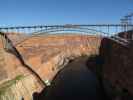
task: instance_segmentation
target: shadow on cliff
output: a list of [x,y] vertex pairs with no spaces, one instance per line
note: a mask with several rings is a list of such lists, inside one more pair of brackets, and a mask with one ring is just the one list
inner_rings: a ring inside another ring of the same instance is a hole
[[80,57],[69,63],[60,71],[53,81],[51,86],[46,88],[39,94],[35,93],[33,94],[34,100],[59,100],[57,99],[64,100],[77,100],[75,99],[82,100],[101,100],[105,99],[106,100],[110,100],[107,96],[104,90],[103,89],[100,77],[97,77],[96,66],[99,68],[103,64],[103,60],[99,57],[101,56],[90,56],[92,57],[82,56],[84,57]]
[[[73,61],[69,62],[58,74],[52,82],[52,84],[50,87],[46,87],[40,94],[36,93],[33,94],[34,100],[59,100],[57,99],[66,100],[77,100],[75,99],[82,100],[113,100],[113,98],[111,97],[116,96],[112,94],[112,88],[108,82],[104,83],[103,82],[103,65],[105,64],[105,60],[106,58],[104,55],[111,50],[110,40],[105,38],[103,38],[99,49],[99,55],[94,55],[87,57],[88,56],[83,56],[78,58]],[[108,54],[108,56],[112,56],[109,54]],[[107,57],[109,58],[111,57]],[[109,85],[109,89],[108,87]],[[129,100],[128,98],[127,100]]]
[[[116,55],[119,53],[121,55],[124,53],[120,52],[124,49],[125,50],[127,50],[127,47],[112,40],[108,38],[103,38],[101,42],[101,44],[99,50],[99,54],[95,61],[96,63],[95,72],[97,77],[99,81],[99,84],[101,89],[100,89],[103,94],[102,95],[106,96],[106,100],[133,100],[133,98],[126,88],[121,88],[120,91],[116,89],[116,84],[114,87],[112,84],[110,78],[112,76],[109,74],[110,76],[106,76],[107,73],[106,72],[108,69],[109,73],[115,74],[113,73],[117,68],[119,66],[123,67],[124,66],[120,64],[122,63],[120,60],[120,56],[117,57]],[[114,70],[110,70],[112,69],[110,68],[114,68]],[[115,79],[116,76],[115,75],[113,79]],[[105,78],[106,77],[106,80]]]

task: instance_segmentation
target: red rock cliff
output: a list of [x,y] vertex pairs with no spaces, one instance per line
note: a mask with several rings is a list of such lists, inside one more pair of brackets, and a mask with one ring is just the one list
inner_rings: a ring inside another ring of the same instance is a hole
[[48,35],[44,36],[34,36],[24,41],[16,46],[16,47],[23,57],[28,65],[32,66],[32,69],[38,73],[40,77],[44,80],[44,82],[48,80],[51,81],[58,72],[61,69],[71,60],[77,57],[85,55],[94,55],[99,53],[99,49],[101,40],[101,37],[82,35]]

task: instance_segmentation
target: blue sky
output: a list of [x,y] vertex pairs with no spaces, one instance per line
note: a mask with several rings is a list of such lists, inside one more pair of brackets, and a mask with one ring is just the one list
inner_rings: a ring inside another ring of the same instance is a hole
[[8,26],[27,25],[35,25],[42,24],[46,25],[59,24],[92,24],[113,23],[118,23],[120,22],[119,19],[126,14],[130,12],[133,12],[133,0],[0,0],[0,26]]

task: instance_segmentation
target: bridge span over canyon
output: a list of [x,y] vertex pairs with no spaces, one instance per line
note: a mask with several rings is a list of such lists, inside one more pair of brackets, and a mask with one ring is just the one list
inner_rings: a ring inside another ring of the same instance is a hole
[[55,34],[57,33],[58,35],[62,33],[65,34],[63,33],[67,34],[70,33],[70,34],[74,33],[76,36],[76,34],[85,35],[93,35],[97,36],[106,37],[110,38],[112,35],[112,39],[116,40],[117,42],[122,43],[121,41],[128,42],[122,38],[118,36],[117,37],[117,33],[123,32],[127,33],[126,32],[133,29],[133,25],[129,24],[87,24],[89,25],[85,24],[77,25],[71,24],[67,24],[65,25],[44,25],[28,26],[24,26],[8,27],[0,27],[0,31],[5,33],[6,34],[14,33],[23,34],[26,36],[24,38],[24,36],[18,39],[19,41],[20,42],[24,40],[26,38],[37,35],[46,35]]
[[[124,77],[129,75],[125,73],[125,76],[121,75],[117,69],[114,71],[115,67],[113,69],[114,75],[116,75],[115,79],[112,79],[112,75],[108,70],[112,68],[110,65],[115,65],[115,61],[111,57],[115,57],[124,63],[125,55],[129,55],[133,49],[131,47],[133,36],[133,31],[129,31],[133,29],[133,25],[110,24],[90,25],[74,25],[69,24],[65,25],[51,25],[47,26],[43,25],[33,26],[6,27],[0,27],[0,37],[1,35],[0,42],[0,68],[1,66],[0,73],[1,77],[0,78],[0,100],[10,100],[10,98],[15,98],[12,100],[19,100],[20,98],[24,98],[24,100],[31,100],[33,92],[40,92],[48,86],[50,86],[52,81],[55,77],[68,63],[81,56],[87,56],[88,58],[94,56],[99,56],[105,59],[105,65],[101,66],[105,69],[105,79],[108,79],[115,86],[115,81],[119,81],[118,79],[122,77],[120,81],[124,81],[123,77]],[[122,85],[118,83],[118,87],[125,88],[131,93],[133,93],[132,88],[128,87],[128,82],[123,83]],[[126,56],[130,64],[132,61],[132,56]],[[108,69],[104,66],[108,66],[106,62],[110,63],[109,68]],[[120,64],[125,71],[125,67],[126,68],[124,64]],[[119,56],[114,56],[115,53]],[[111,63],[107,60],[110,59]],[[123,50],[120,53],[119,50]],[[109,55],[110,52],[113,55]],[[132,64],[128,66],[131,67]],[[122,55],[121,57],[118,55]],[[96,68],[91,68],[94,69]]]

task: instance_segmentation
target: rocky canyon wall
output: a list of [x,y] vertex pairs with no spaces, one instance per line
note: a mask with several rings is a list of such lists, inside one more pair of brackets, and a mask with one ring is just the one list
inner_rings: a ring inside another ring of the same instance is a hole
[[[16,100],[23,99],[24,97],[24,100],[31,100],[32,98],[32,94],[35,92],[39,92],[46,87],[42,84],[38,78],[34,73],[35,73],[42,79],[45,84],[46,85],[50,85],[50,83],[59,71],[70,61],[78,57],[86,55],[88,56],[92,55],[96,55],[99,54],[99,49],[101,42],[101,37],[92,36],[86,35],[50,35],[44,36],[46,35],[40,36],[33,36],[29,38],[23,39],[23,41],[19,42],[21,35],[16,34],[10,35],[12,34],[7,34],[13,44],[22,57],[24,59],[20,59],[12,49],[12,46],[10,49],[12,50],[6,50],[3,48],[2,41],[0,43],[0,51],[1,59],[3,59],[4,60],[0,60],[1,65],[0,76],[1,74],[0,87],[0,100],[11,100],[9,99]],[[31,67],[32,71],[28,68],[26,67]]]
[[[129,43],[126,47],[115,42],[109,39],[105,38],[102,40],[100,50],[100,55],[104,62],[102,68],[103,79],[109,82],[114,90],[119,92],[115,95],[121,96],[125,95],[125,94],[129,96],[129,95],[133,96],[133,41],[131,41],[132,37],[131,37],[132,32],[130,30],[129,34],[121,33],[120,34],[121,37],[123,37],[128,40],[130,39]],[[117,99],[120,100],[128,100],[126,96],[126,99]],[[124,93],[125,92],[127,93]]]
[[17,50],[20,52],[23,57],[25,61],[28,65],[32,66],[32,69],[37,72],[39,76],[43,79],[45,83],[49,81],[50,83],[54,77],[69,61],[74,59],[77,57],[85,55],[89,56],[91,55],[95,55],[99,53],[99,49],[101,40],[101,37],[82,35],[48,35],[46,36],[34,36],[24,41],[16,46]]

